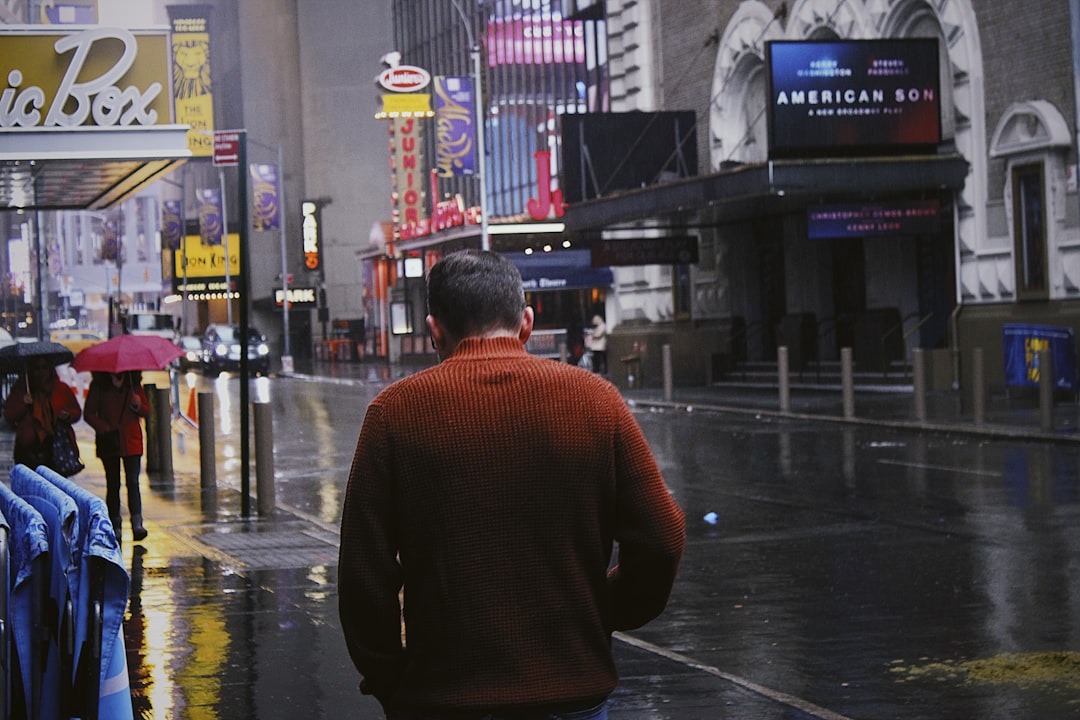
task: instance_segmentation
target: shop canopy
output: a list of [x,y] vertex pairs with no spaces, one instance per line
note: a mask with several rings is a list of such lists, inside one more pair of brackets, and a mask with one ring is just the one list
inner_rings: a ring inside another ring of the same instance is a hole
[[968,170],[968,162],[958,154],[881,158],[834,158],[811,160],[787,160],[734,166],[709,175],[696,176],[622,192],[569,205],[564,219],[568,233],[590,233],[620,224],[658,218],[669,219],[665,227],[679,229],[679,221],[719,225],[805,209],[808,205],[840,199],[871,198],[934,194],[962,189]]
[[191,126],[176,123],[171,90],[172,58],[167,29],[132,30],[99,26],[0,26],[0,66],[4,67],[8,84],[0,111],[0,209],[35,210],[101,210],[135,193],[192,156],[188,135]]
[[106,208],[141,190],[150,183],[173,170],[191,156],[187,141],[188,127],[183,125],[159,125],[146,127],[102,128],[43,128],[3,132],[0,136],[0,209],[48,210],[71,209],[93,210]]
[[539,252],[528,255],[522,252],[513,253],[508,256],[520,271],[526,292],[536,292],[601,288],[611,287],[613,283],[612,271],[607,267],[593,267],[591,263],[591,253],[587,250],[570,250],[562,249],[545,253]]

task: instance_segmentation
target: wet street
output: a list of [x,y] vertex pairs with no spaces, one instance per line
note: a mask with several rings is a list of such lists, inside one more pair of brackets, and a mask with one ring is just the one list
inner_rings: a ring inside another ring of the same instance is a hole
[[[846,718],[915,720],[1080,717],[1080,458],[1080,444],[1019,443],[855,426],[639,406],[636,413],[688,522],[688,547],[668,611],[657,620],[614,641],[624,683],[612,698],[612,720]],[[251,399],[273,407],[277,512],[272,519],[240,517],[235,379],[195,379],[198,388],[216,388],[218,492],[202,493],[198,484],[198,431],[176,432],[176,480],[143,493],[152,533],[139,552],[124,544],[132,575],[132,600],[125,635],[137,711],[145,718],[380,718],[378,705],[355,690],[358,679],[347,658],[336,615],[336,530],[348,468],[366,404],[384,385],[384,377],[255,380]],[[104,492],[97,467],[78,479]]]

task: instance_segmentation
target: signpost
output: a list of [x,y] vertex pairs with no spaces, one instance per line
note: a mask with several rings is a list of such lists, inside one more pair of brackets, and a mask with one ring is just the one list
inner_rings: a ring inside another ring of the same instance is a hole
[[[247,340],[249,332],[249,321],[248,304],[250,277],[247,237],[248,233],[247,204],[247,172],[241,172],[238,178],[238,226],[240,238],[240,278],[238,283],[239,309],[239,334],[241,346],[239,367],[240,393],[241,491],[241,515],[246,518],[250,513],[250,450],[249,429],[250,425],[249,408],[249,360],[247,350]],[[228,238],[228,228],[225,216],[225,190],[224,167],[242,167],[246,165],[246,130],[224,130],[214,132],[213,165],[219,168],[222,191],[222,208],[224,235]],[[227,305],[231,325],[231,299],[227,296]],[[228,249],[226,245],[225,250],[228,258]]]

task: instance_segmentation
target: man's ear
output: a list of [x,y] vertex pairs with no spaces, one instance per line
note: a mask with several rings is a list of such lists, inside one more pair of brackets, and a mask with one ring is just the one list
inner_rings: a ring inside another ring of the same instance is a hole
[[441,357],[444,353],[444,349],[446,345],[447,335],[443,328],[433,316],[427,315],[425,320],[431,336],[431,341],[434,348]]
[[531,335],[534,327],[535,316],[533,308],[526,306],[523,315],[518,337],[522,344],[526,343]]

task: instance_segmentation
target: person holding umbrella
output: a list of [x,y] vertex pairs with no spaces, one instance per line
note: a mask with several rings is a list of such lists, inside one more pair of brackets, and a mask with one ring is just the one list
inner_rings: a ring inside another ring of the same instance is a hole
[[[41,465],[54,467],[53,442],[56,431],[72,432],[70,426],[79,420],[82,414],[78,401],[69,386],[58,380],[53,357],[45,354],[26,356],[23,374],[6,400],[3,409],[4,417],[15,429],[15,438],[13,459],[16,464],[24,464],[33,469]],[[26,392],[19,392],[20,386]]]
[[92,379],[87,395],[84,410],[85,421],[95,430],[96,455],[101,460],[106,476],[106,505],[117,537],[121,537],[122,521],[120,501],[121,463],[127,490],[127,503],[132,525],[132,537],[137,542],[146,538],[148,533],[142,522],[142,507],[139,483],[143,450],[143,432],[140,421],[149,415],[150,404],[142,385],[141,370],[160,370],[184,352],[174,344],[162,337],[124,334],[84,349],[75,356],[72,367],[79,372],[92,372]]
[[127,504],[132,526],[132,537],[137,542],[146,538],[148,533],[143,524],[141,494],[139,483],[143,450],[143,433],[140,421],[149,415],[149,402],[141,383],[141,371],[131,371],[117,373],[93,371],[84,409],[85,420],[96,432],[96,455],[101,461],[106,475],[106,505],[117,538],[121,537],[122,523],[120,494],[121,468],[122,463],[127,490]]

